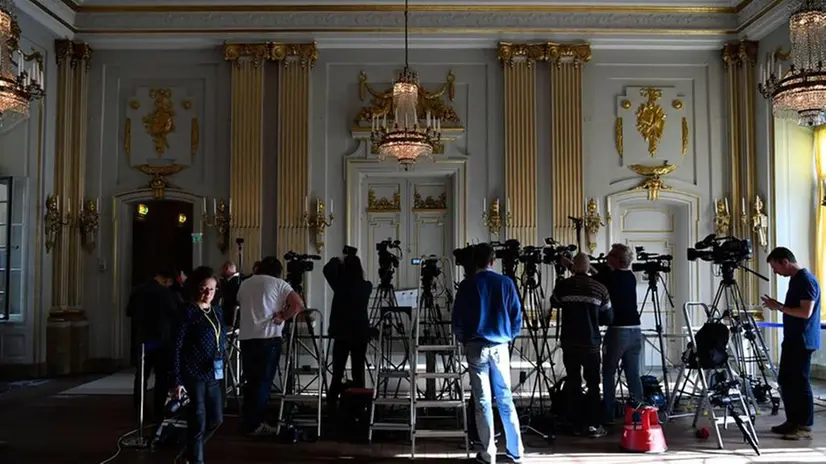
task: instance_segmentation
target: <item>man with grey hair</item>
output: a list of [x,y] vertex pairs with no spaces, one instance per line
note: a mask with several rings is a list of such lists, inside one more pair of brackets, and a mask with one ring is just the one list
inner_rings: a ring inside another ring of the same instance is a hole
[[597,272],[594,278],[606,287],[610,296],[613,313],[613,317],[604,338],[602,371],[603,379],[603,402],[605,411],[604,424],[612,425],[615,419],[616,373],[621,360],[631,400],[637,402],[642,401],[643,392],[640,376],[640,359],[643,343],[640,319],[637,304],[637,280],[630,268],[634,257],[632,249],[625,244],[617,243],[612,246],[606,258],[606,264],[596,267]]
[[[569,399],[567,403],[569,409],[567,417],[575,421],[574,425],[583,433],[596,438],[607,434],[601,425],[600,402],[600,349],[601,341],[600,326],[610,324],[612,316],[610,297],[607,288],[587,274],[591,269],[590,260],[586,254],[580,253],[574,257],[571,267],[572,276],[558,283],[553,291],[552,298],[555,306],[561,308],[561,323],[560,342],[563,352],[563,362],[567,377],[564,388]],[[581,397],[583,376],[588,390],[584,398]]]

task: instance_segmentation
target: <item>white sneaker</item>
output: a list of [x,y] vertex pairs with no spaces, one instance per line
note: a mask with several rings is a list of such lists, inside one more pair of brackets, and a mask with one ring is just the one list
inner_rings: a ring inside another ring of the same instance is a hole
[[249,434],[252,436],[268,436],[276,434],[276,428],[273,427],[266,423],[261,423],[254,431]]

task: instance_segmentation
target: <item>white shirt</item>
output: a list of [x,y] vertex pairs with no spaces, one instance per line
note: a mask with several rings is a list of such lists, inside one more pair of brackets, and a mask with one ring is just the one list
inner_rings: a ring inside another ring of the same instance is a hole
[[272,321],[275,313],[283,311],[289,295],[294,290],[286,281],[267,275],[254,275],[243,281],[240,286],[237,297],[240,308],[239,316],[240,320],[239,340],[260,339],[267,339],[281,337],[284,323],[277,324]]

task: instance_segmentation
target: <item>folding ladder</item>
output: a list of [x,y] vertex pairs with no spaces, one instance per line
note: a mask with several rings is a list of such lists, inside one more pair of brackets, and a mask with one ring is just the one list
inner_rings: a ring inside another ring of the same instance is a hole
[[[287,346],[284,351],[286,360],[282,384],[283,392],[281,396],[276,434],[280,434],[281,426],[288,425],[299,427],[316,428],[316,437],[321,437],[322,417],[322,397],[326,389],[326,370],[323,346],[323,314],[315,309],[308,309],[297,315],[290,325]],[[298,416],[294,411],[296,406],[309,406],[315,403],[316,410],[314,416]],[[287,411],[288,404],[292,406],[290,411]]]

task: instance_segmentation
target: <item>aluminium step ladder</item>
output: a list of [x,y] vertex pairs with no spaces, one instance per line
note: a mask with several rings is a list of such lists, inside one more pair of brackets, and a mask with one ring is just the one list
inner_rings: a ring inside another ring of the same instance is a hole
[[[470,442],[467,429],[467,411],[462,376],[460,346],[456,343],[437,345],[419,345],[419,339],[421,322],[420,317],[421,312],[413,308],[383,308],[380,321],[379,342],[376,356],[377,382],[374,388],[374,398],[371,408],[369,438],[371,442],[375,430],[402,431],[409,431],[411,443],[411,457],[415,458],[415,454],[417,439],[436,438],[464,438],[466,454],[470,457]],[[402,365],[397,369],[384,369],[382,360],[390,357],[385,355],[384,331],[385,321],[392,320],[388,316],[394,313],[407,315],[413,322],[409,359],[406,370]],[[454,429],[427,429],[419,428],[419,420],[426,417],[418,413],[428,409],[453,410],[457,412],[460,426]],[[448,398],[432,399],[420,398],[418,383],[419,379],[445,382],[449,386],[442,391],[449,391]],[[409,408],[406,422],[379,422],[375,420],[377,407],[383,406]],[[388,391],[382,384],[383,380],[392,378],[401,379],[409,379],[410,393],[408,397],[389,397],[378,393]],[[442,354],[444,372],[436,372],[427,368],[421,373],[417,368],[419,356],[435,353]]]

